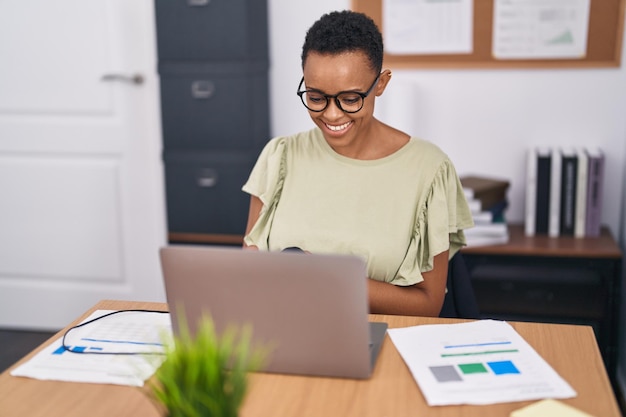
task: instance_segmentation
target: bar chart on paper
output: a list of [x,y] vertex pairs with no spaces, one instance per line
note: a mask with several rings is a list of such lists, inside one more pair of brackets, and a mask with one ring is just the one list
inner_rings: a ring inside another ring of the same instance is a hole
[[503,357],[512,354],[519,353],[519,349],[513,347],[512,341],[491,341],[457,345],[453,344],[443,346],[440,355],[441,359],[447,359],[452,364],[435,366],[430,366],[429,368],[437,382],[462,381],[466,378],[490,378],[494,376],[509,375],[517,375],[522,373],[512,359]]
[[567,398],[575,396],[575,392],[536,352],[508,323],[494,320],[483,320],[473,322],[444,325],[428,325],[388,330],[389,335],[418,383],[429,405],[472,404],[487,404],[548,398]]

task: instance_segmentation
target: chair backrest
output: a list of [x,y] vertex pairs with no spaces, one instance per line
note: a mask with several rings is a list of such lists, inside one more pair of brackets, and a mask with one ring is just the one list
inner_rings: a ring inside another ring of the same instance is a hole
[[480,318],[480,313],[472,285],[469,271],[461,253],[457,252],[449,262],[447,280],[447,292],[445,296],[443,306],[439,317],[476,319]]

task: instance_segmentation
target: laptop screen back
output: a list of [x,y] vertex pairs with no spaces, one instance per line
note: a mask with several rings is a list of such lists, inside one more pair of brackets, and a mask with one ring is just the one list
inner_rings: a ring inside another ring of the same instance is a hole
[[183,311],[191,328],[195,328],[203,313],[210,315],[219,333],[229,325],[252,324],[254,341],[273,347],[265,371],[271,372],[356,378],[366,378],[371,374],[372,364],[370,358],[370,334],[368,320],[366,265],[363,260],[352,256],[326,255],[312,255],[297,253],[262,252],[237,248],[188,246],[179,245],[161,248],[161,259],[168,303],[172,318],[173,328],[177,331],[178,313]]

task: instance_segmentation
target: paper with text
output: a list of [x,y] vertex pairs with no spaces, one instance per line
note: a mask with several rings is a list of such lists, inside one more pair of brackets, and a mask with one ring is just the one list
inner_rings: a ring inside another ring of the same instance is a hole
[[497,59],[580,59],[586,56],[590,7],[590,0],[495,0],[494,6],[493,37],[493,56]]
[[386,53],[393,54],[468,54],[473,52],[473,0],[448,0],[444,1],[422,0],[383,0],[383,32]]
[[[153,374],[163,361],[163,342],[167,342],[172,336],[169,313],[137,312],[128,311],[103,318],[67,333],[64,348],[62,344],[62,337],[56,340],[25,363],[11,371],[11,375],[44,380],[50,380],[140,386]],[[97,310],[82,323],[112,312],[108,310]]]
[[577,394],[530,345],[506,322],[491,320],[480,320],[472,322],[453,324],[427,325],[389,329],[388,334],[415,378],[428,404],[432,406],[440,405],[469,404],[479,405],[549,398],[572,398]]

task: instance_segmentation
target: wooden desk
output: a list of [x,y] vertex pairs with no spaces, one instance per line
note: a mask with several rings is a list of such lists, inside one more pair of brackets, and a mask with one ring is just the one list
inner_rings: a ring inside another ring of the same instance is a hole
[[[388,336],[382,347],[374,375],[368,380],[355,380],[270,374],[251,374],[251,387],[240,417],[271,416],[317,417],[321,416],[396,417],[433,416],[450,417],[454,416],[507,417],[510,412],[532,402],[521,402],[481,406],[453,406],[431,407],[427,406],[418,386]],[[0,414],[4,417],[81,417],[85,416],[96,417],[156,417],[162,415],[146,396],[147,389],[121,386],[43,381],[9,376],[10,369],[0,375]],[[563,401],[597,417],[619,417],[620,413],[598,350],[592,329],[586,326],[528,323],[511,324],[534,348],[578,393],[577,397]],[[424,324],[460,322],[450,319],[372,315],[371,320],[388,322],[391,328]],[[165,310],[167,305],[160,303],[102,301],[77,320],[75,324],[97,309],[143,308]],[[19,362],[23,362],[63,333],[64,330]]]
[[591,325],[594,329],[597,340],[610,377],[615,384],[618,352],[622,258],[621,249],[606,227],[601,230],[601,235],[595,238],[551,237],[541,235],[525,237],[523,225],[509,225],[510,242],[500,245],[464,248],[462,252],[468,266],[479,307],[482,316],[512,321],[525,321]]

